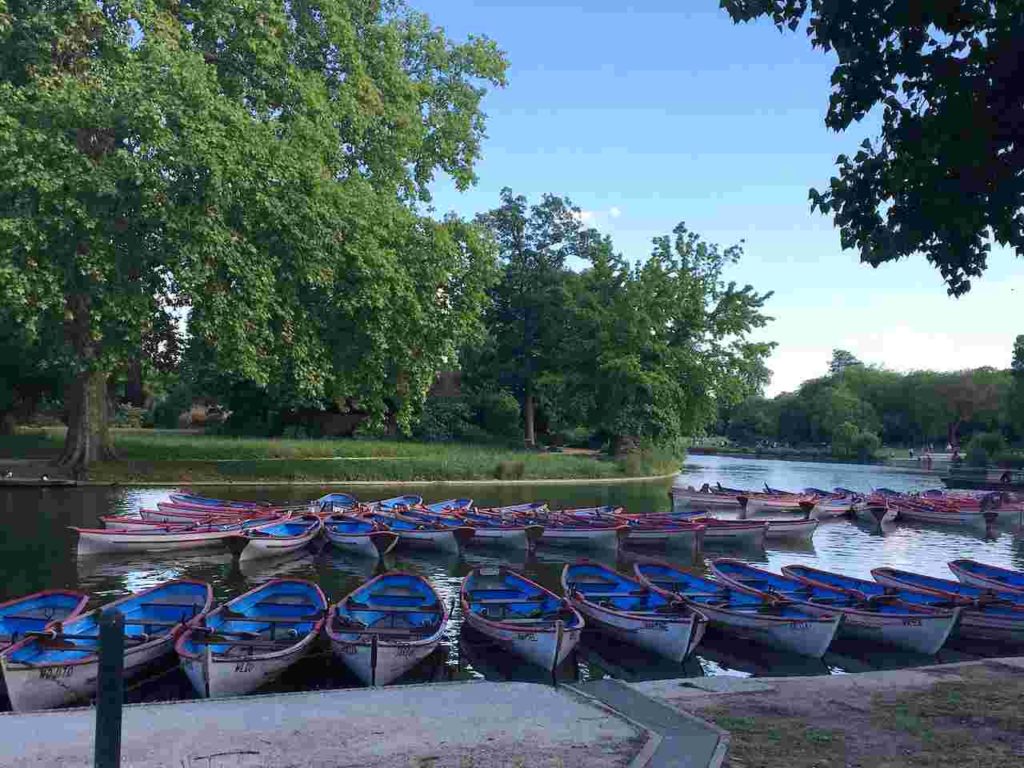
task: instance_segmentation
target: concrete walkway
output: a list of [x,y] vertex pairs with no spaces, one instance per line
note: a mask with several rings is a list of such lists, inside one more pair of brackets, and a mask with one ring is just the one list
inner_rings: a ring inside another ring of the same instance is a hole
[[[122,765],[126,768],[238,768],[303,766],[379,768],[513,768],[618,768],[630,765],[651,739],[646,730],[568,689],[533,684],[473,682],[244,697],[232,699],[128,706],[124,711]],[[92,766],[94,712],[90,708],[46,713],[0,715],[0,765],[11,767]]]

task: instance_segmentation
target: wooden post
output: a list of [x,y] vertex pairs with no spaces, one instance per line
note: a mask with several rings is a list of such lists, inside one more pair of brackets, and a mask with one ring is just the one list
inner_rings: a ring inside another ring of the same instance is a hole
[[123,677],[124,655],[124,615],[117,611],[101,612],[99,619],[99,642],[98,689],[95,724],[94,768],[121,768],[121,733],[124,692]]
[[376,671],[378,656],[378,635],[374,633],[371,640],[371,657],[370,661],[371,667],[371,687],[376,686]]

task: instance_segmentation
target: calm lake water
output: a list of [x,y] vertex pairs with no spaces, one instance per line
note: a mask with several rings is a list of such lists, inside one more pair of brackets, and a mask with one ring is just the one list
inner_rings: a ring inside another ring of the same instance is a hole
[[[96,605],[174,577],[193,577],[212,583],[217,600],[229,599],[268,579],[284,575],[316,580],[331,600],[337,600],[382,568],[411,570],[427,576],[446,600],[456,600],[462,577],[474,566],[506,562],[559,592],[559,573],[572,554],[542,546],[534,556],[471,548],[461,557],[399,551],[379,565],[318,546],[296,557],[240,568],[227,553],[212,553],[76,557],[74,535],[66,526],[99,527],[98,516],[152,506],[172,489],[87,488],[0,490],[0,600],[45,588],[69,587],[91,594]],[[899,524],[878,528],[841,519],[820,524],[812,544],[770,544],[766,551],[710,547],[694,562],[666,557],[701,573],[713,557],[729,555],[776,569],[790,563],[805,563],[867,578],[871,568],[887,564],[950,578],[945,562],[956,557],[970,557],[1015,568],[1024,568],[1024,541],[1015,525],[996,529],[940,528]],[[838,673],[934,663],[934,659],[867,647],[841,648],[816,662],[735,643],[710,632],[693,659],[681,666],[589,632],[578,651],[558,672],[559,679],[593,679],[609,675],[628,680],[710,675],[762,675]],[[919,490],[941,486],[936,476],[868,466],[692,456],[674,483],[698,486],[705,482],[752,488],[844,487],[866,491],[874,487]],[[670,482],[619,485],[489,486],[356,487],[355,494],[364,500],[414,492],[429,500],[468,495],[484,506],[546,499],[553,507],[620,504],[637,513],[668,510]],[[443,647],[404,679],[408,682],[475,678],[541,680],[549,678],[462,628],[457,607]],[[358,683],[325,650],[297,664],[272,689],[287,690],[352,686]],[[173,665],[129,687],[132,701],[190,697],[192,689]],[[202,488],[204,494],[233,498],[299,502],[323,493],[318,487]],[[942,650],[940,661],[957,661],[1006,650],[973,647]],[[629,570],[629,554],[610,564]]]

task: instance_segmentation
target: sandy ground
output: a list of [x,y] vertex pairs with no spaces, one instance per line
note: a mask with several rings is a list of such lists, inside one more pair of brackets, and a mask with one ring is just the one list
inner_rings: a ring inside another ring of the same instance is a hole
[[[123,768],[253,768],[257,767],[390,768],[610,768],[626,766],[645,743],[645,735],[637,728],[559,688],[521,683],[485,682],[249,697],[223,700],[129,706],[125,709],[122,758]],[[21,768],[25,766],[92,766],[93,710],[0,716],[0,765]]]

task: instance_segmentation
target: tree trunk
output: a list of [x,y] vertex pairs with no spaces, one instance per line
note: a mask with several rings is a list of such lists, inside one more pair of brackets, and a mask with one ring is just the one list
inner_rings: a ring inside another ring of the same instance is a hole
[[524,397],[523,408],[524,430],[524,440],[527,447],[532,448],[536,446],[535,431],[535,404],[531,386],[527,385]]
[[141,360],[136,359],[129,363],[125,391],[125,395],[127,402],[133,406],[141,408],[145,406],[145,397],[143,377],[143,369]]
[[71,387],[67,401],[68,427],[63,453],[58,461],[60,465],[76,469],[84,468],[92,462],[113,458],[114,452],[109,432],[107,386],[108,374],[92,371],[77,375]]
[[950,423],[948,429],[948,443],[955,449],[959,449],[959,427],[963,420],[958,418],[953,422]]

